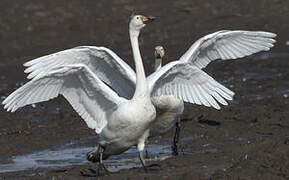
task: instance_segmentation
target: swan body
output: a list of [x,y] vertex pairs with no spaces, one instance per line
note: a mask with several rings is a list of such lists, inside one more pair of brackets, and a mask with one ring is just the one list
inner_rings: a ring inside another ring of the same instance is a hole
[[154,97],[152,98],[152,102],[156,109],[157,114],[155,122],[151,125],[150,130],[150,137],[153,137],[161,135],[169,131],[175,124],[180,122],[180,118],[183,112],[184,108],[184,104],[182,100],[175,98],[175,96],[171,95],[162,95],[164,96]]
[[[152,97],[152,102],[156,109],[157,114],[156,119],[152,125],[151,124],[149,135],[150,133],[150,137],[153,137],[161,135],[165,133],[171,129],[176,123],[180,123],[180,118],[184,110],[184,104],[182,100],[175,97],[176,96],[170,95],[159,95],[161,96]],[[162,46],[158,46],[156,47],[155,48],[155,71],[158,71],[162,66],[162,58],[165,54],[164,49]]]
[[100,137],[99,144],[106,149],[103,153],[104,159],[105,159],[111,155],[115,155],[120,154],[133,146],[137,145],[138,151],[143,151],[145,141],[146,137],[143,136],[144,132],[149,128],[149,124],[154,120],[155,116],[155,111],[154,107],[151,102],[151,101],[146,98],[139,98],[131,101],[127,101],[121,104],[118,109],[111,114],[109,118],[115,120],[108,124],[102,131],[99,136]]

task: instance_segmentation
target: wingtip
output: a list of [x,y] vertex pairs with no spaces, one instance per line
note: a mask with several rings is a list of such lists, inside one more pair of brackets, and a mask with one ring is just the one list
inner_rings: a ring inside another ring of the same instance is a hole
[[276,33],[272,33],[271,31],[272,38],[274,38],[278,35]]
[[1,104],[5,106],[6,104],[6,99],[8,98],[4,99],[4,102],[3,100]]
[[32,72],[31,68],[28,67],[24,70],[25,71],[23,72],[27,74]]
[[8,106],[8,105],[7,103],[4,107],[4,108],[7,112],[11,112],[11,113],[15,112],[18,108],[16,105],[12,106]]
[[28,66],[27,62],[22,65],[25,67],[29,67],[29,64]]
[[6,109],[7,112],[11,111],[12,108],[10,107],[6,107],[8,108],[3,107]]
[[264,32],[266,31],[262,32],[264,36],[271,38],[274,38],[278,35],[276,33],[270,32]]
[[11,111],[11,113],[15,112],[18,108],[17,106],[14,106]]
[[33,74],[31,72],[27,77],[27,79],[32,79],[33,78]]
[[276,40],[274,39],[269,39],[272,41],[269,43],[273,44],[273,47],[275,42],[276,44]]
[[32,62],[30,61],[26,62],[22,65],[25,67],[28,67],[32,65]]

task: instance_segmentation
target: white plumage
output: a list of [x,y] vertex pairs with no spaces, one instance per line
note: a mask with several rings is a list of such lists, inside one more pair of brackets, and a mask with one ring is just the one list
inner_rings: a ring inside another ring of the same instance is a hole
[[261,51],[269,50],[273,46],[275,34],[266,32],[238,31],[220,31],[206,36],[196,41],[180,59],[169,63],[158,70],[145,79],[143,67],[137,39],[140,29],[144,27],[143,20],[148,19],[143,16],[134,16],[130,24],[130,35],[136,67],[136,73],[120,58],[112,51],[103,47],[84,46],[66,50],[50,55],[41,57],[23,64],[28,68],[24,72],[29,73],[28,78],[32,80],[8,96],[3,102],[5,110],[13,112],[26,105],[49,100],[62,94],[85,121],[88,126],[100,134],[101,139],[100,144],[106,147],[104,154],[108,155],[120,153],[137,144],[140,152],[144,149],[144,142],[148,135],[148,129],[155,117],[155,111],[150,99],[163,95],[171,95],[183,101],[220,109],[219,103],[227,106],[226,100],[232,100],[234,93],[217,82],[202,70],[210,62],[217,59],[237,59]]

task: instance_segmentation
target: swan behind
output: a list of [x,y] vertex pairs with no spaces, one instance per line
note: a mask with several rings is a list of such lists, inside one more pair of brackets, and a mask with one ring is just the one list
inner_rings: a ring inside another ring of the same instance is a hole
[[[167,132],[175,125],[176,127],[175,134],[173,140],[173,144],[172,149],[174,154],[177,155],[178,153],[177,144],[178,144],[180,128],[181,119],[180,119],[182,114],[184,110],[184,104],[182,100],[175,97],[176,96],[170,95],[162,95],[158,96],[152,97],[152,102],[156,109],[157,114],[156,119],[150,128],[149,137],[153,137],[161,135]],[[156,46],[155,49],[155,72],[162,68],[162,59],[165,53],[164,48],[161,46]]]

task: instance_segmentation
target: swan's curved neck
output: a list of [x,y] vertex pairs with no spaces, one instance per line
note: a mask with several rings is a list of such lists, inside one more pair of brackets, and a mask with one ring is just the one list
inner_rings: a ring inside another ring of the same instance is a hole
[[155,71],[159,70],[162,66],[162,58],[155,58]]
[[132,47],[133,55],[135,63],[136,75],[136,87],[133,99],[136,98],[145,96],[149,96],[147,83],[142,60],[139,48],[138,39],[139,33],[138,31],[130,30],[130,39]]

